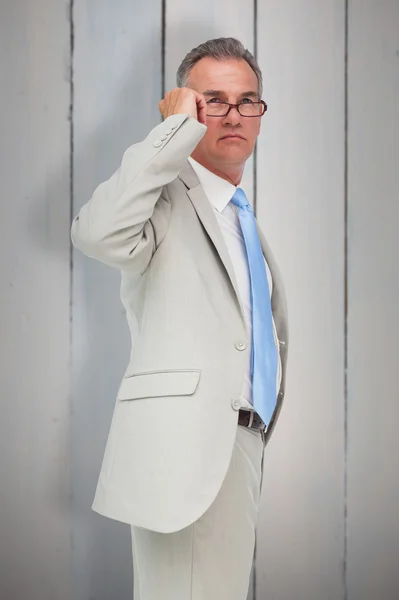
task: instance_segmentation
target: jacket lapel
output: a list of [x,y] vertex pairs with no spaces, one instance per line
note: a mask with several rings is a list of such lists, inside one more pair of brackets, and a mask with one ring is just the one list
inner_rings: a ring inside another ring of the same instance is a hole
[[199,182],[198,178],[194,170],[187,160],[179,175],[179,179],[184,183],[187,188],[186,192],[197,214],[216,249],[234,290],[236,298],[244,325],[245,325],[244,311],[241,300],[238,286],[233,265],[226,245],[212,206]]
[[[186,161],[178,176],[187,188],[186,192],[198,216],[216,249],[233,288],[244,326],[246,328],[243,306],[241,302],[237,281],[228,250],[212,207],[201,186],[194,170],[188,161]],[[273,315],[277,331],[283,368],[282,377],[282,382],[279,395],[280,400],[284,394],[286,374],[286,358],[288,347],[288,328],[286,298],[280,273],[274,257],[263,233],[257,222],[257,229],[263,253],[272,275],[273,286],[271,300]]]

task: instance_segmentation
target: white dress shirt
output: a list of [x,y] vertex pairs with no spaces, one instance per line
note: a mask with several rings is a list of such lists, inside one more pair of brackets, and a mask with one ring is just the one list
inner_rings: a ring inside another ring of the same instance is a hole
[[[243,408],[252,409],[252,385],[250,369],[252,329],[252,321],[250,291],[250,278],[245,244],[238,215],[238,209],[231,201],[237,187],[215,174],[189,156],[189,161],[196,173],[207,197],[212,205],[233,265],[244,311],[244,315],[249,334],[249,348],[247,365],[244,378],[242,393]],[[281,361],[279,357],[276,387],[276,396],[279,389],[281,380]],[[265,260],[270,293],[272,292],[272,277],[268,266]],[[277,349],[279,353],[275,324],[273,319],[274,335]],[[244,186],[240,186],[245,191]]]

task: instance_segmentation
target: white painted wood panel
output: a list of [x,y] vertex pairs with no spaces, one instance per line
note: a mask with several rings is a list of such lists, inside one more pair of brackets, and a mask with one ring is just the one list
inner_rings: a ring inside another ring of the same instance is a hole
[[[72,525],[73,555],[72,576],[74,600],[106,599],[130,600],[133,594],[132,577],[133,567],[129,526],[103,517],[93,512],[91,507],[112,415],[118,385],[129,359],[130,341],[124,311],[119,299],[120,273],[74,251],[74,272],[73,276],[74,304],[72,331],[73,355],[73,416],[71,437],[72,495],[73,520]],[[144,5],[138,1],[122,0],[114,4],[105,0],[89,1],[80,0],[75,3],[74,114],[74,216],[91,196],[98,184],[109,178],[120,164],[124,151],[132,144],[142,140],[160,121],[158,103],[161,97],[161,0],[151,0]]]
[[[168,0],[166,4],[165,55],[165,86],[167,91],[176,87],[176,72],[181,62],[189,51],[208,40],[220,37],[237,37],[250,52],[254,53],[254,0],[247,0],[232,5],[228,0],[223,0],[216,3],[211,0],[206,0],[196,3],[188,3],[183,0]],[[243,176],[242,184],[245,188],[249,201],[253,204],[254,200],[254,156],[247,161]],[[254,578],[252,572],[248,595],[248,599],[253,597]]]
[[0,60],[1,64],[0,125],[0,177],[2,189],[0,228],[0,292],[1,300],[0,323],[1,357],[0,392],[2,400],[0,431],[0,596],[3,600],[70,600],[69,480],[69,324],[70,320],[69,193],[69,83],[68,79],[69,29],[67,5],[49,0],[0,2]]
[[349,307],[348,330],[349,337],[348,402],[348,600],[396,600],[399,596],[399,484],[398,453],[399,394],[397,381],[399,345],[399,270],[398,266],[399,246],[398,228],[399,220],[399,1],[350,0],[349,5],[349,252]]
[[289,313],[290,335],[287,392],[279,423],[266,450],[264,479],[258,536],[257,598],[275,600],[340,600],[344,599],[343,576],[344,541],[344,340],[344,54],[345,24],[344,1],[330,0],[321,3],[314,0],[269,0],[258,4],[258,58],[264,73],[264,98],[269,106],[258,147],[257,174],[258,217],[279,263],[286,286]]
[[[176,87],[176,71],[187,53],[200,44],[210,39],[221,37],[237,37],[253,54],[254,50],[254,0],[247,0],[233,4],[227,0],[221,0],[216,3],[212,0],[205,0],[195,3],[189,3],[184,0],[168,0],[166,4],[165,55],[165,77],[166,91]],[[246,189],[249,201],[254,202],[253,177],[254,161],[252,157],[247,161],[242,182]]]
[[[254,54],[254,2],[249,0],[240,3],[233,8],[231,4],[225,0],[215,3],[209,0],[195,4],[188,4],[181,0],[168,0],[166,13],[165,48],[165,74],[166,90],[176,87],[176,72],[181,62],[187,53],[195,47],[208,40],[219,37],[236,37]],[[252,205],[254,201],[254,160],[252,156],[247,162],[244,172],[242,184]],[[251,576],[250,588],[248,594],[248,598],[253,598],[253,577]]]

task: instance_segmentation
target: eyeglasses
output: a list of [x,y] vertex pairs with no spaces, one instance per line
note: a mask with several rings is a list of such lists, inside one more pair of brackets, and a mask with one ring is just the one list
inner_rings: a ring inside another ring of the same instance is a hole
[[207,116],[216,117],[227,116],[232,107],[236,108],[240,115],[246,117],[258,117],[263,116],[267,109],[267,105],[264,101],[254,102],[253,101],[247,102],[241,102],[237,104],[232,104],[224,102],[210,100],[206,102],[207,106]]

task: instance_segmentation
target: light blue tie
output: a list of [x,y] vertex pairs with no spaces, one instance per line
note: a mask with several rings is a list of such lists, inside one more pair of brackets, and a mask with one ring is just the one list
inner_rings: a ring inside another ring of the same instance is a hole
[[276,404],[276,384],[278,357],[274,336],[270,295],[264,258],[257,231],[255,216],[242,188],[237,188],[231,201],[238,207],[238,214],[246,248],[251,284],[252,332],[252,346],[251,369],[253,392],[253,407],[267,426],[269,422]]

